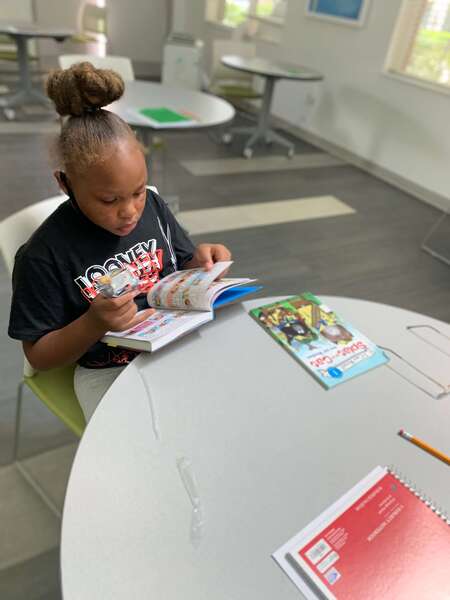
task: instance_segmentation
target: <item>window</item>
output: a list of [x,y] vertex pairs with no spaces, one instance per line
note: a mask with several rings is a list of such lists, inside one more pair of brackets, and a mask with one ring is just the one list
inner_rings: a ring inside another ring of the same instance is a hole
[[268,18],[279,19],[280,21],[284,20],[285,13],[286,9],[286,0],[256,0],[255,12],[256,16],[264,18],[264,17]]
[[399,16],[387,61],[387,70],[392,73],[396,73],[438,85],[450,89],[450,0],[404,0]]
[[236,27],[246,21],[250,18],[255,17],[263,20],[283,22],[286,8],[287,0],[210,0],[207,3],[207,19],[218,22],[230,27]]
[[248,15],[250,11],[251,4],[251,0],[225,0],[224,7],[223,24],[234,27],[238,26],[246,20]]

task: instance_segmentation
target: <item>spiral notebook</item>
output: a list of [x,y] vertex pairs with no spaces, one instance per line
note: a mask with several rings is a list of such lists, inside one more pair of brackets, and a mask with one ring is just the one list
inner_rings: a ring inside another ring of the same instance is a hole
[[450,596],[450,520],[427,499],[392,471],[382,467],[377,467],[336,502],[276,551],[272,556],[308,600],[404,600],[419,599],[448,600]]

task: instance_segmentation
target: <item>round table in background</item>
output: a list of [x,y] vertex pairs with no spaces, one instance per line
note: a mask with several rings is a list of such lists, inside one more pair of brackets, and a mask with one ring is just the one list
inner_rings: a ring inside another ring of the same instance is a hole
[[[224,124],[233,119],[235,112],[233,106],[225,100],[206,93],[178,87],[174,87],[155,82],[134,80],[126,82],[124,96],[107,107],[131,125],[153,131],[161,131],[189,129],[199,129],[218,126]],[[156,127],[149,121],[134,112],[142,108],[161,108],[161,107],[170,109],[176,112],[192,115],[192,121],[187,125],[183,122],[173,123],[166,127],[163,125]]]
[[233,128],[235,133],[249,134],[251,138],[246,142],[243,153],[245,157],[251,158],[253,151],[253,146],[260,140],[267,142],[276,142],[288,148],[288,157],[294,156],[294,145],[288,140],[271,129],[269,123],[272,100],[275,84],[278,80],[282,79],[309,82],[319,81],[323,80],[323,76],[318,72],[302,66],[288,64],[257,57],[244,57],[233,55],[224,55],[221,60],[222,64],[229,68],[249,73],[263,77],[265,81],[262,103],[259,113],[257,127]]
[[[449,467],[396,435],[401,426],[448,454],[449,398],[435,400],[384,365],[326,391],[249,316],[247,310],[275,299],[260,299],[217,311],[215,321],[153,355],[143,353],[119,376],[96,410],[79,445],[70,476],[64,508],[61,545],[61,575],[64,600],[139,600],[156,597],[166,600],[297,600],[302,596],[271,558],[272,553],[377,465],[394,465],[446,510],[450,508]],[[425,368],[433,364],[433,348],[412,334],[406,327],[419,324],[437,328],[449,337],[450,326],[428,317],[390,306],[348,298],[326,297],[322,300],[379,345],[396,350],[404,358]],[[450,359],[441,353],[441,361]]]
[[61,42],[74,35],[75,31],[71,29],[56,27],[48,27],[35,24],[17,23],[3,23],[0,23],[0,34],[7,35],[13,39],[17,47],[20,80],[18,88],[14,94],[3,96],[0,100],[0,106],[3,108],[11,108],[29,103],[31,104],[36,102],[49,105],[49,99],[39,90],[33,87],[30,72],[28,50],[28,40],[35,38],[48,38]]

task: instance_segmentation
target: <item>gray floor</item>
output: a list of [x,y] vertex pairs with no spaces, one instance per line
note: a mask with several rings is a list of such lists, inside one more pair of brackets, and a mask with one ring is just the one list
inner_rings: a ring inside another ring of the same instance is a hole
[[[308,290],[320,294],[342,295],[378,301],[422,312],[446,321],[450,320],[450,268],[419,249],[426,232],[437,219],[438,211],[354,167],[343,164],[308,167],[300,165],[298,169],[250,171],[246,168],[232,174],[194,175],[183,167],[182,161],[239,158],[242,141],[238,140],[230,146],[220,146],[204,132],[186,132],[167,135],[164,149],[154,157],[154,181],[164,195],[180,194],[182,211],[330,195],[336,197],[354,210],[352,214],[212,233],[207,236],[208,241],[224,243],[233,250],[236,275],[257,276],[264,287],[263,295],[290,294]],[[9,279],[2,265],[0,275],[0,319],[3,331],[0,341],[0,373],[2,388],[0,394],[0,466],[0,517],[9,521],[1,523],[3,533],[5,524],[16,534],[10,543],[0,541],[0,599],[52,600],[60,598],[57,542],[59,524],[53,521],[32,491],[18,481],[10,465],[15,391],[22,367],[20,349],[6,334],[10,293]],[[0,218],[59,191],[51,178],[47,148],[51,140],[51,117],[47,118],[50,128],[33,127],[34,117],[25,118],[29,126],[22,129],[0,122],[0,171],[1,185]],[[27,396],[22,448],[24,458],[46,452],[37,459],[29,459],[29,464],[61,503],[74,449],[74,437],[31,396]],[[310,145],[296,139],[297,154],[311,155],[320,152]],[[267,156],[282,150],[259,148],[256,156]]]

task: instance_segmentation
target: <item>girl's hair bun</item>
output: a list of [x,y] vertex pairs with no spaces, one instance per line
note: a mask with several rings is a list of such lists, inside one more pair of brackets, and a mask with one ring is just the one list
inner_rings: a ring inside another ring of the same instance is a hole
[[97,69],[89,62],[83,62],[72,65],[69,69],[59,69],[54,71],[47,77],[46,90],[48,96],[54,103],[58,114],[62,116],[80,116],[84,114],[94,112],[120,98],[124,91],[124,83],[122,77],[113,70]]

